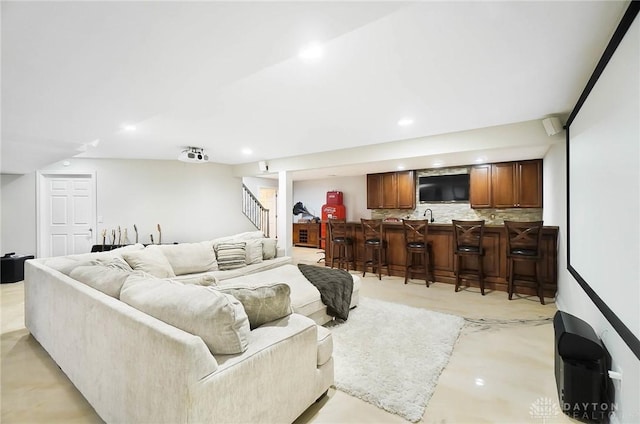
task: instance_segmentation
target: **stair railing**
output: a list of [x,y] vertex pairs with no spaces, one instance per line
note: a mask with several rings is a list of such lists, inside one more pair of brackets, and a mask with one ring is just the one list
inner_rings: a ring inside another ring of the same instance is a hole
[[269,209],[265,208],[255,196],[248,188],[247,186],[243,184],[243,189],[242,212],[252,223],[258,230],[261,230],[266,237],[270,237],[269,230],[270,232],[269,219]]

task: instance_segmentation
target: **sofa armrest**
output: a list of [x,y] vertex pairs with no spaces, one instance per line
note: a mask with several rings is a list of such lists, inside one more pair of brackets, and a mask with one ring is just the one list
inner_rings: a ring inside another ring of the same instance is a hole
[[192,422],[206,421],[208,417],[215,416],[217,422],[234,423],[257,423],[292,422],[333,383],[333,367],[321,368],[317,366],[318,350],[317,327],[314,321],[306,317],[294,313],[284,318],[262,325],[251,332],[248,350],[240,355],[215,356],[220,366],[217,371],[202,381],[200,387],[194,388],[194,404]]

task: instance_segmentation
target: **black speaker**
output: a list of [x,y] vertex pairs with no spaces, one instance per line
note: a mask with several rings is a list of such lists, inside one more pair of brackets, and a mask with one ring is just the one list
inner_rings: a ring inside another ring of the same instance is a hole
[[606,351],[600,340],[591,326],[581,319],[562,311],[557,311],[554,317],[555,345],[555,373],[558,395],[563,412],[570,417],[583,422],[594,423],[607,422],[611,406],[608,400],[607,391],[608,379],[607,374]]

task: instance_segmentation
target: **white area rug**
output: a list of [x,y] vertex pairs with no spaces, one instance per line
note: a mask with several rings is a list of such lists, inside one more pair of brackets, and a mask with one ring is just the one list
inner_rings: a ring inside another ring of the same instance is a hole
[[447,363],[464,322],[463,318],[455,316],[362,297],[359,306],[351,311],[347,322],[330,327],[334,340],[335,384],[336,388],[413,422],[420,420],[434,391],[440,375]]

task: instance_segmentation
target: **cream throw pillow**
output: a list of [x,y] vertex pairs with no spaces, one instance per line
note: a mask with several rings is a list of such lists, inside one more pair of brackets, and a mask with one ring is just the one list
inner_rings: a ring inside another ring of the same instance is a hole
[[248,346],[248,338],[250,330],[248,318],[241,303],[232,296],[217,291],[211,287],[195,285],[187,285],[168,279],[157,279],[145,274],[136,272],[130,275],[123,285],[120,295],[122,301],[139,310],[182,330],[201,337],[213,354],[237,354],[245,351]]
[[262,238],[263,258],[265,260],[274,259],[277,254],[277,239],[265,238],[263,240]]
[[144,250],[128,252],[123,252],[122,256],[133,269],[133,270],[145,272],[159,278],[175,277],[176,276],[168,260],[159,249],[145,248]]
[[248,316],[251,329],[256,328],[264,324],[287,316],[292,313],[290,296],[290,287],[284,283],[275,283],[256,287],[242,286],[231,286],[233,287],[219,286],[215,288],[221,292],[229,294],[240,300]]
[[249,265],[259,263],[263,261],[263,256],[262,239],[254,239],[246,241],[246,248],[245,246],[246,254],[246,264]]
[[171,266],[175,275],[191,274],[203,272],[214,271],[218,269],[215,253],[211,241],[196,243],[183,243],[171,245],[154,245],[147,247],[147,249],[160,250],[167,259]]

